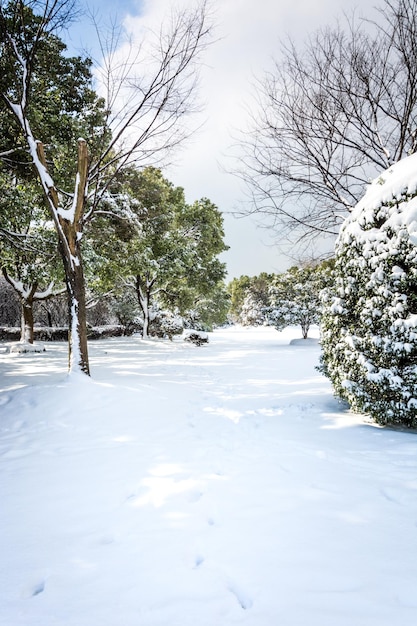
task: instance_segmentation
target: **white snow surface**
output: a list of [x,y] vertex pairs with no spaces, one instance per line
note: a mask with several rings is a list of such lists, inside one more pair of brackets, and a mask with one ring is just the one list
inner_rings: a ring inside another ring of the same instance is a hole
[[315,370],[321,346],[314,341],[302,348],[291,340],[300,337],[299,329],[234,328],[210,332],[210,343],[200,348],[185,342],[123,338],[90,342],[91,380],[82,374],[66,374],[67,348],[64,343],[48,343],[43,354],[0,354],[0,626],[345,626],[415,626],[417,614],[417,435],[374,426],[363,417],[350,414],[333,396],[329,382]]

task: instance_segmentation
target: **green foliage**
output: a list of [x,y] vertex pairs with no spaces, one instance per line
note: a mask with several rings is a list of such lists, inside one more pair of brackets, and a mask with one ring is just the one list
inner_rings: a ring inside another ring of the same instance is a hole
[[94,262],[97,287],[108,289],[115,287],[120,291],[129,288],[135,290],[142,306],[150,307],[152,300],[156,298],[158,305],[183,315],[197,311],[202,323],[210,325],[216,317],[223,320],[224,302],[219,298],[217,306],[211,305],[212,313],[203,314],[203,300],[209,306],[211,299],[219,296],[222,281],[225,275],[225,265],[216,257],[227,248],[223,241],[224,234],[222,217],[216,206],[204,198],[190,205],[185,202],[183,188],[172,186],[159,169],[150,167],[140,170],[129,169],[119,176],[111,189],[112,197],[109,207],[113,213],[110,219],[97,221],[89,231],[89,236],[95,245],[86,253],[90,262]]
[[245,275],[233,279],[228,285],[227,288],[230,295],[230,313],[233,319],[237,319],[239,317],[246,294],[248,289],[249,289],[251,280],[249,276]]
[[[36,4],[9,2],[0,6],[0,30],[3,35],[0,45],[0,94],[14,103],[22,98],[21,90],[24,84],[21,64],[17,60],[14,48],[6,33],[12,36],[19,53],[26,62],[27,71],[26,82],[29,88],[24,106],[24,113],[36,137],[44,141],[49,170],[57,186],[63,189],[73,181],[76,166],[77,140],[81,135],[88,141],[91,158],[95,155],[108,140],[110,135],[106,122],[106,113],[103,100],[97,97],[92,87],[91,60],[66,56],[66,46],[34,12]],[[4,105],[0,110],[0,152],[4,154],[0,169],[0,264],[15,278],[27,284],[43,284],[63,279],[63,270],[57,258],[57,236],[46,212],[44,195],[35,177],[35,171],[27,150],[26,138],[16,116]]]
[[256,319],[256,324],[261,324],[265,322],[264,311],[269,305],[269,290],[271,283],[274,279],[274,275],[263,272],[257,276],[251,277],[244,275],[238,278],[234,278],[228,285],[228,289],[231,298],[230,313],[233,320],[250,326]]
[[[34,136],[44,142],[48,161],[48,167],[57,185],[64,188],[75,172],[78,137],[83,137],[88,144],[92,159],[109,140],[110,132],[106,124],[107,116],[104,100],[98,97],[92,87],[91,59],[66,56],[66,46],[58,36],[48,30],[41,17],[35,14],[30,6],[11,1],[0,9],[0,32],[4,33],[4,40],[0,46],[0,92],[13,102],[19,102],[22,96],[22,66],[17,62],[15,52],[5,33],[12,34],[19,53],[27,61],[28,75],[25,82],[29,85],[24,114],[29,122]],[[0,112],[0,142],[2,152],[11,151],[5,162],[21,177],[32,178],[34,173],[26,151],[26,139],[14,115],[4,106]]]
[[56,235],[48,219],[38,186],[28,181],[19,182],[0,167],[0,230],[3,234],[0,238],[0,269],[5,269],[12,278],[21,282],[27,286],[38,284],[39,288],[47,286],[51,281],[60,282],[63,278],[62,264],[59,262]]
[[194,306],[184,315],[188,326],[197,330],[212,331],[214,327],[223,325],[227,322],[230,304],[230,297],[223,282],[219,282],[217,286],[211,290],[209,294],[199,298],[194,302]]

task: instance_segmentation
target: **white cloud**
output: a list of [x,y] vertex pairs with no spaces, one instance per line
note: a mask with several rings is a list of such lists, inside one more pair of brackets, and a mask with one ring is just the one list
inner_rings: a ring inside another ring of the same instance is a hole
[[[223,172],[220,165],[226,166],[234,130],[245,127],[247,117],[246,106],[254,95],[254,76],[261,76],[279,52],[279,42],[288,36],[300,43],[314,30],[331,22],[357,6],[357,0],[259,0],[211,0],[215,25],[215,41],[205,54],[201,75],[201,99],[205,104],[204,113],[198,121],[206,120],[204,126],[178,156],[177,166],[167,172],[167,176],[177,185],[183,186],[190,201],[204,196],[208,197],[227,213],[238,206],[243,197],[242,188],[234,177]],[[231,275],[248,274],[285,269],[289,262],[281,256],[278,249],[264,246],[263,241],[271,242],[264,231],[258,232],[252,219],[238,220],[226,217],[226,237],[232,248],[226,256]],[[137,36],[147,27],[157,31],[172,7],[187,8],[196,6],[196,0],[146,0],[139,3],[140,13],[138,17],[128,16],[124,23],[128,31]],[[359,11],[370,14],[375,0],[362,0]]]

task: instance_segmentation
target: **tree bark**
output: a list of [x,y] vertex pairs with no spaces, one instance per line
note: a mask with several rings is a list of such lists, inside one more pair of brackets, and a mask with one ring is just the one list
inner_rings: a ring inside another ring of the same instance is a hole
[[143,314],[143,321],[142,338],[148,338],[150,318],[149,312],[151,299],[152,287],[155,281],[155,278],[151,279],[147,276],[144,281],[141,276],[137,275],[135,278],[135,288],[138,299],[139,304]]
[[21,335],[20,342],[34,344],[34,328],[33,305],[33,299],[29,298],[31,299],[21,300]]
[[26,289],[21,282],[17,281],[10,276],[5,268],[2,268],[2,272],[5,279],[12,287],[18,296],[20,301],[21,311],[21,331],[20,342],[34,343],[34,328],[33,303],[36,298],[36,292],[38,284],[36,281],[29,289]]
[[70,372],[81,371],[88,375],[90,374],[89,363],[87,337],[85,283],[81,255],[74,257],[79,261],[75,264],[71,263],[65,254],[62,255],[65,271],[65,277],[68,299],[69,333],[68,334],[68,360]]
[[[59,210],[59,204],[58,195],[54,187],[49,188],[48,198],[54,209],[53,214],[56,220],[60,252],[63,261],[68,298],[69,326],[68,344],[69,350],[69,372],[80,371],[88,375],[90,374],[88,352],[86,318],[86,308],[85,285],[81,249],[82,227],[88,171],[88,152],[86,143],[83,139],[79,139],[78,146],[78,165],[73,205],[71,209]],[[42,143],[37,142],[37,154],[41,163],[46,168],[46,160]]]

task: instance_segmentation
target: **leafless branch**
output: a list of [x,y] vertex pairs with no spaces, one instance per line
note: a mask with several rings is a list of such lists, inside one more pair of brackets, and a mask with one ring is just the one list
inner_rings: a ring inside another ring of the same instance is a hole
[[281,57],[272,70],[257,81],[255,86],[257,97],[247,129],[239,135],[235,151],[241,163],[234,171],[248,187],[249,200],[241,210],[271,217],[280,234],[297,233],[300,240],[326,233],[337,233],[340,223],[362,196],[369,181],[390,165],[417,149],[417,6],[414,0],[385,0],[378,22],[358,21],[355,16],[345,18],[342,26],[322,29],[314,33],[301,53],[291,40],[282,44]]

